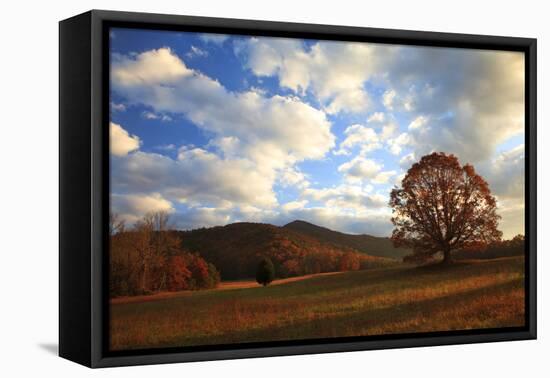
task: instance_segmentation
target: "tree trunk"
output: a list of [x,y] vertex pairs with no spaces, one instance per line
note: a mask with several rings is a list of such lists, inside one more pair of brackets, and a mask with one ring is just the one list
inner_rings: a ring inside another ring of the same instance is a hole
[[142,285],[142,291],[144,294],[147,293],[147,278],[148,270],[148,266],[144,261],[142,268],[142,282],[141,287]]
[[451,249],[449,248],[445,248],[443,251],[443,259],[442,263],[444,264],[448,264],[452,263]]

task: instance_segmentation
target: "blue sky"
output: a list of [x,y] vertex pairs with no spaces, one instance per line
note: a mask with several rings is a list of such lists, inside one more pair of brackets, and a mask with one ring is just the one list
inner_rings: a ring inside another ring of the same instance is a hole
[[523,55],[519,53],[272,38],[126,29],[111,30],[111,117],[112,209],[131,224],[149,211],[170,211],[175,226],[184,229],[221,225],[238,221],[266,222],[281,225],[298,218],[344,232],[390,235],[390,210],[387,205],[389,192],[415,160],[432,151],[455,153],[463,163],[471,163],[486,178],[498,199],[501,227],[507,237],[523,232],[524,162]]

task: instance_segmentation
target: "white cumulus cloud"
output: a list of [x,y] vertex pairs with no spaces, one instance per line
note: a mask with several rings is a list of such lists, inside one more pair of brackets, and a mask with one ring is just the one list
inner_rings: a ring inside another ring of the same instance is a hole
[[134,223],[145,215],[149,213],[161,211],[173,213],[174,209],[171,202],[164,198],[158,193],[153,193],[149,194],[111,194],[111,211],[117,214],[125,221],[129,224]]
[[110,151],[112,155],[119,156],[124,156],[133,151],[137,150],[140,145],[140,141],[139,137],[130,134],[118,124],[110,122],[109,128],[110,132]]
[[159,48],[161,49],[147,51],[139,54],[134,58],[130,56],[125,56],[117,54],[113,55],[113,61],[111,67],[111,74],[113,82],[123,86],[136,86],[166,84],[181,78],[192,74],[192,71],[188,69],[182,61],[168,48]]
[[245,55],[247,65],[257,76],[278,76],[281,85],[298,93],[303,93],[309,90],[320,99],[329,113],[347,112],[356,113],[369,111],[370,97],[364,86],[365,82],[375,74],[383,65],[381,58],[387,59],[391,56],[394,48],[390,46],[359,43],[325,41],[314,44],[310,49],[306,49],[302,42],[296,40],[280,38],[252,38],[237,49],[239,54]]
[[346,128],[343,134],[347,137],[339,144],[339,149],[333,153],[337,155],[349,155],[355,146],[359,146],[362,154],[364,154],[382,147],[379,136],[374,129],[359,124],[355,124]]
[[344,174],[346,179],[351,182],[361,182],[365,180],[375,184],[383,184],[388,182],[390,178],[397,173],[394,171],[382,171],[383,165],[378,163],[372,159],[368,159],[362,156],[358,156],[353,159],[339,166],[338,171]]
[[[145,52],[134,57],[118,57],[121,63],[113,62],[113,88],[130,102],[142,104],[152,107],[156,112],[182,114],[203,130],[213,133],[220,141],[224,138],[235,138],[239,140],[241,155],[256,162],[266,169],[280,169],[301,160],[322,158],[333,146],[335,138],[330,129],[331,125],[324,112],[318,110],[296,98],[279,96],[267,97],[255,91],[231,92],[225,89],[219,82],[186,67],[183,61],[167,48]],[[145,73],[156,72],[150,76]],[[169,72],[163,73],[165,67]]]

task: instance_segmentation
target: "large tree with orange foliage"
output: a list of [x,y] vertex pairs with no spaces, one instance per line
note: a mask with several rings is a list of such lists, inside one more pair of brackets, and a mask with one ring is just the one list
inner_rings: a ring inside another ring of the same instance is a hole
[[392,222],[395,227],[392,234],[392,239],[396,247],[405,246],[413,249],[413,254],[405,259],[412,261],[424,261],[438,253],[443,253],[443,263],[450,263],[452,259],[452,251],[477,243],[489,243],[500,239],[502,234],[497,228],[500,217],[496,212],[496,201],[490,190],[487,182],[477,173],[472,165],[467,164],[462,166],[454,155],[436,152],[423,157],[409,169],[401,184],[392,190],[389,203],[393,210]]

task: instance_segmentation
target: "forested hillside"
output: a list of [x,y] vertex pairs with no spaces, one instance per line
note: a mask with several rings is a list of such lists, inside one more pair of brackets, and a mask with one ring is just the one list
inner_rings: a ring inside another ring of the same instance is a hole
[[314,273],[345,270],[356,270],[384,266],[396,262],[391,259],[383,258],[362,253],[348,246],[327,243],[314,237],[298,232],[286,227],[278,227],[270,224],[248,223],[235,223],[226,226],[200,229],[189,231],[180,231],[176,233],[182,241],[184,249],[200,254],[207,261],[212,263],[220,270],[222,279],[237,279],[253,277],[258,263],[263,256],[268,257],[273,261],[278,278]]
[[309,223],[304,221],[296,220],[284,226],[284,228],[305,234],[315,238],[320,241],[332,244],[339,247],[344,247],[351,248],[356,250],[373,256],[386,257],[400,259],[411,252],[405,248],[394,248],[390,238],[372,236],[364,234],[358,235],[347,234],[335,231]]

